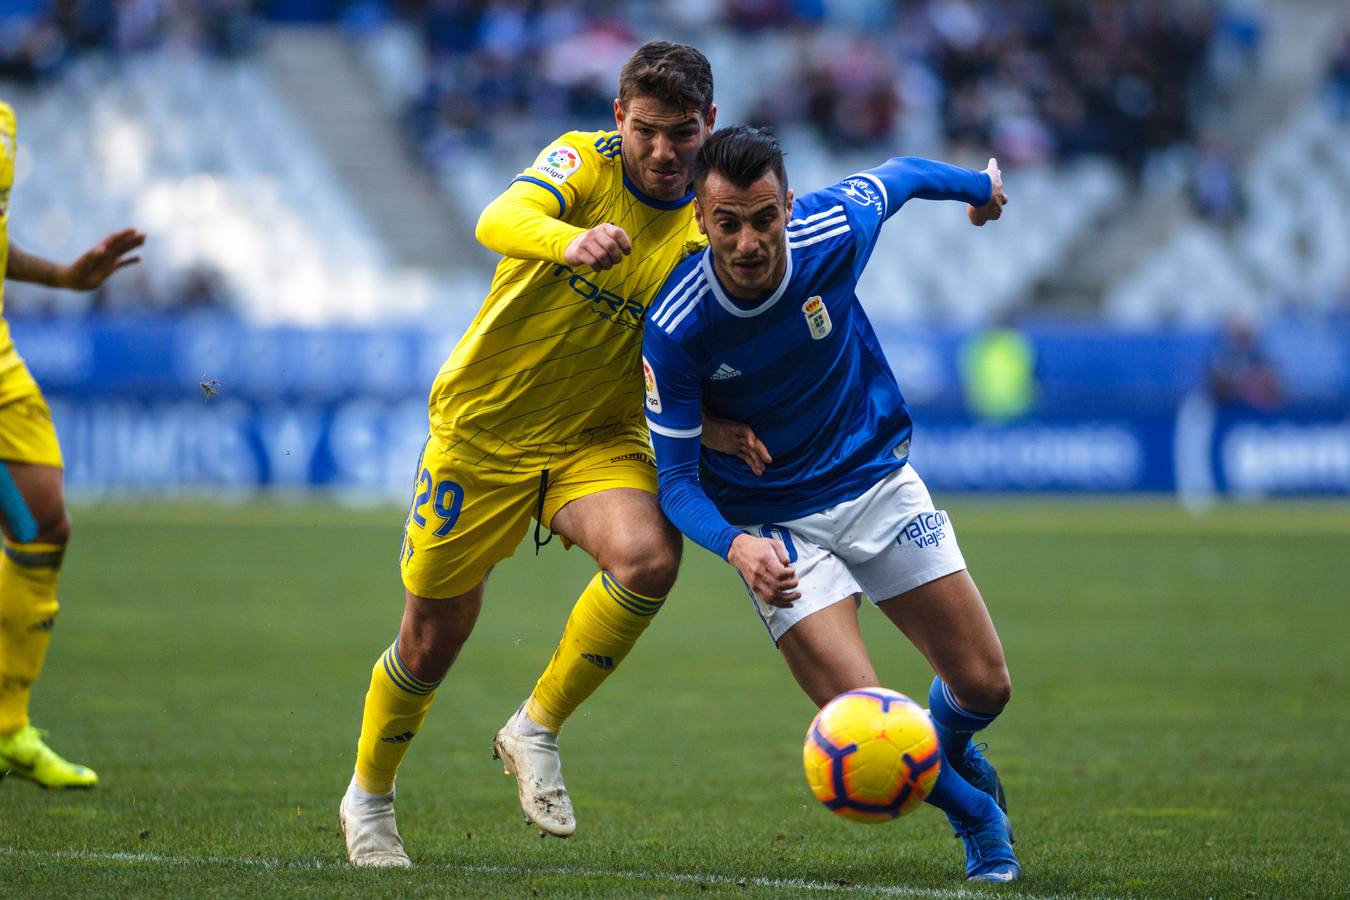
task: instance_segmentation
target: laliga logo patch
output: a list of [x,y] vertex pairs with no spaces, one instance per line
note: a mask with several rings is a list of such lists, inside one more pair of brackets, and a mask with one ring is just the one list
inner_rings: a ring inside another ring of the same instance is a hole
[[662,412],[662,404],[653,369],[643,356],[642,363],[644,377],[647,409],[656,413]]
[[579,153],[569,146],[561,145],[551,149],[543,159],[536,163],[535,169],[545,174],[552,180],[558,183],[563,183],[580,167],[581,161]]
[[817,295],[809,298],[802,306],[802,311],[808,325],[812,338],[816,340],[824,339],[831,333],[832,325],[827,309],[821,296]]
[[0,189],[0,218],[4,218],[7,213],[10,193],[8,189]]

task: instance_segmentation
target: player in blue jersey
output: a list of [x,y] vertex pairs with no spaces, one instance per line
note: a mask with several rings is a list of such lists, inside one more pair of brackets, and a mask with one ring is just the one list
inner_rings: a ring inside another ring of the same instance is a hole
[[[660,505],[684,534],[734,565],[750,589],[756,609],[800,686],[819,706],[846,690],[879,685],[856,619],[860,594],[866,594],[923,653],[937,674],[928,697],[945,760],[929,801],[943,810],[965,844],[968,881],[1011,881],[1021,877],[999,778],[970,736],[993,721],[1009,700],[1010,684],[1001,643],[964,561],[947,514],[937,509],[908,459],[912,426],[905,401],[854,290],[884,222],[911,198],[963,200],[974,225],[998,218],[1006,201],[996,160],[982,173],[922,159],[898,158],[797,199],[788,188],[780,148],[770,133],[740,126],[718,132],[702,146],[695,165],[696,216],[710,247],[679,264],[650,308],[644,339],[647,414],[658,461]],[[699,447],[703,411],[746,424],[762,442],[762,451],[730,455]]]

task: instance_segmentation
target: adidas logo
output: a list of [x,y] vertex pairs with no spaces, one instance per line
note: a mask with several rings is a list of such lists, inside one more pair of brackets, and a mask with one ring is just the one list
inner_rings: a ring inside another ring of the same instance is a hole
[[381,742],[398,744],[407,743],[411,741],[415,735],[410,730],[402,734],[389,736],[380,738]]
[[743,375],[741,371],[723,362],[716,371],[710,376],[712,380],[726,380]]
[[615,666],[614,659],[610,656],[604,656],[588,653],[581,653],[582,658],[605,671],[613,670]]

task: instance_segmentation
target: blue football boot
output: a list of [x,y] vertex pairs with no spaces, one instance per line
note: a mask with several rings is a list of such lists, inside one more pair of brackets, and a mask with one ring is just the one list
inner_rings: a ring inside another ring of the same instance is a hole
[[983,750],[987,748],[987,743],[970,743],[961,762],[953,766],[969,784],[992,797],[1003,812],[1007,812],[1006,796],[997,771],[984,755]]
[[[967,783],[991,797],[1003,813],[1007,811],[1005,793],[996,770],[983,753],[988,744],[982,743],[969,743],[960,764],[953,763],[952,767]],[[962,830],[962,822],[948,813],[947,818],[954,831],[959,835]],[[1009,826],[1009,841],[1014,844],[1016,839]]]
[[991,815],[981,820],[967,821],[958,828],[957,835],[963,842],[966,855],[966,881],[971,882],[1005,883],[1020,880],[1022,872],[1012,848],[1010,820],[1002,810],[991,808]]

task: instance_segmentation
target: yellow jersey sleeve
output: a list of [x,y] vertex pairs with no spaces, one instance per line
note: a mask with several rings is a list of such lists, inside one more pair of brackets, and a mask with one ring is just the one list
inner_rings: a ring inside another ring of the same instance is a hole
[[[612,167],[618,152],[619,142],[617,134],[605,132],[568,132],[540,151],[532,165],[520,173],[513,181],[513,186],[526,184],[538,189],[536,193],[549,193],[557,205],[557,218],[565,220],[586,201],[605,180],[605,176]],[[606,155],[606,148],[612,151],[612,155]]]
[[543,260],[563,264],[566,247],[585,230],[562,221],[552,212],[558,206],[554,199],[526,182],[516,181],[488,205],[479,218],[475,234],[481,245],[507,258]]
[[[569,132],[541,150],[532,165],[517,175],[508,188],[485,208],[478,221],[475,236],[485,247],[508,258],[541,260],[564,264],[564,249],[587,229],[567,221],[598,189],[618,150],[617,134]],[[605,155],[603,148],[612,149],[613,155]]]

